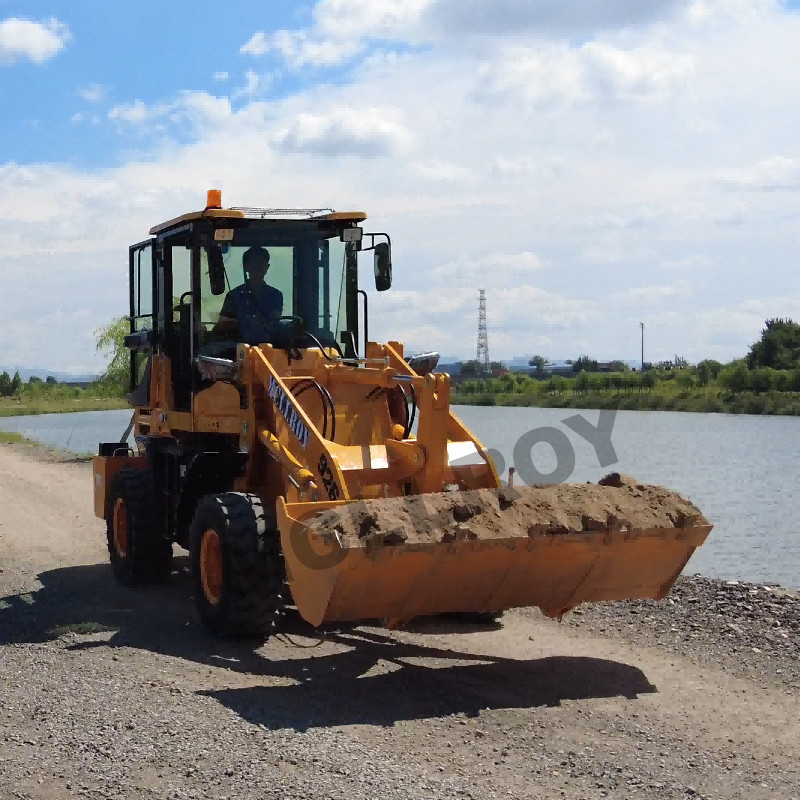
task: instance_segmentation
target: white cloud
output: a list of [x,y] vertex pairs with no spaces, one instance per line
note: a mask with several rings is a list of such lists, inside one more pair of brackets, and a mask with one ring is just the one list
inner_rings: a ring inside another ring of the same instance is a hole
[[428,18],[432,24],[455,35],[476,35],[481,36],[546,34],[572,37],[587,36],[604,30],[649,24],[656,20],[672,18],[676,12],[688,4],[683,0],[650,0],[644,3],[639,0],[562,0],[556,3],[545,0],[494,0],[491,4],[478,0],[436,0],[428,10]]
[[313,24],[309,29],[295,30],[281,29],[272,33],[257,31],[240,49],[240,53],[257,57],[273,52],[281,56],[294,69],[309,65],[317,67],[338,65],[362,52],[369,41],[401,41],[425,39],[419,28],[420,19],[432,0],[319,0],[313,11]]
[[308,65],[318,67],[335,66],[362,51],[362,43],[360,39],[342,39],[316,38],[304,31],[279,30],[267,38],[260,32],[242,48],[242,52],[253,55],[262,55],[271,51],[278,54],[293,68],[299,68]]
[[430,278],[443,288],[479,286],[483,288],[498,288],[530,284],[533,274],[546,266],[536,254],[529,251],[517,253],[482,253],[476,252],[462,253],[454,260],[435,267],[430,272]]
[[216,82],[226,82],[229,78],[229,73],[225,71],[220,71],[213,74],[212,79]]
[[252,98],[263,94],[268,90],[272,83],[272,79],[271,75],[265,74],[259,74],[251,70],[247,70],[245,74],[245,81],[244,85],[233,90],[231,94],[231,99],[236,99],[244,97]]
[[674,91],[684,89],[695,65],[695,60],[692,56],[676,53],[669,53],[659,48],[635,48],[625,51],[605,43],[593,42],[583,46],[580,51],[585,61],[585,71],[588,81],[600,91],[606,91],[613,96],[631,99],[664,100]]
[[164,106],[154,107],[148,107],[141,99],[137,99],[132,102],[115,106],[110,109],[108,115],[110,119],[121,122],[137,125],[146,122],[149,118],[160,115],[165,107]]
[[266,54],[270,49],[270,45],[266,35],[263,31],[257,31],[240,49],[240,53],[258,57]]
[[674,259],[665,260],[660,265],[661,270],[677,273],[702,272],[714,268],[714,262],[709,256],[696,254]]
[[775,156],[761,161],[751,166],[735,169],[721,170],[717,175],[717,180],[724,186],[746,189],[756,191],[766,191],[795,190],[800,189],[800,158],[790,158],[782,156]]
[[426,162],[417,162],[412,165],[415,170],[422,176],[429,179],[439,181],[445,181],[460,182],[471,179],[473,175],[473,171],[468,167],[457,164],[438,161],[438,160]]
[[685,88],[695,66],[695,59],[690,55],[666,52],[661,46],[639,47],[625,50],[607,43],[591,41],[577,48],[565,43],[555,43],[534,47],[518,46],[507,49],[504,57],[488,62],[481,70],[480,95],[495,94],[517,96],[534,105],[562,109],[574,104],[609,99],[663,101],[672,94]]
[[108,118],[119,124],[151,130],[153,123],[157,124],[156,130],[163,130],[171,124],[191,122],[199,131],[207,126],[217,124],[230,118],[231,114],[230,101],[224,97],[217,97],[201,91],[182,91],[172,102],[161,102],[150,105],[139,99],[112,107],[108,113]]
[[276,148],[288,152],[305,152],[323,156],[354,155],[370,158],[390,155],[404,149],[410,138],[409,133],[398,120],[391,119],[396,115],[389,109],[370,108],[357,110],[341,107],[328,115],[298,114],[286,128],[279,131],[274,140]]
[[88,102],[93,103],[99,103],[105,96],[105,89],[101,84],[93,83],[86,87],[81,88],[77,91],[81,97]]
[[691,296],[691,290],[687,284],[661,284],[657,285],[630,288],[611,294],[608,299],[612,303],[623,303],[633,301],[640,303],[654,304],[678,298]]
[[758,23],[763,16],[778,11],[780,5],[774,0],[694,0],[690,5],[688,13],[689,19],[696,24],[715,24],[732,20],[740,22],[754,21]]
[[38,64],[45,62],[61,51],[70,39],[70,32],[65,24],[54,18],[41,22],[11,17],[0,22],[0,65],[13,63],[21,59],[26,58]]

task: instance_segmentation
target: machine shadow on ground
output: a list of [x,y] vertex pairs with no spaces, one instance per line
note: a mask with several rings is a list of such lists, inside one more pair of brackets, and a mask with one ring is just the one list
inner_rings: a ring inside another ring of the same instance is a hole
[[[305,728],[349,724],[390,725],[398,721],[456,714],[475,716],[482,710],[560,705],[561,701],[620,696],[633,699],[656,690],[640,669],[623,663],[588,657],[551,657],[525,660],[472,654],[455,631],[489,630],[499,627],[427,622],[416,628],[423,634],[452,633],[452,649],[405,641],[376,628],[350,626],[315,630],[290,613],[286,634],[258,648],[252,643],[218,641],[206,634],[196,618],[185,557],[175,559],[176,568],[170,585],[129,589],[115,584],[108,564],[62,568],[39,575],[43,588],[28,595],[13,595],[0,599],[0,643],[58,641],[73,652],[103,647],[129,647],[265,678],[265,685],[197,691],[229,707],[247,721],[270,728]],[[305,637],[305,647],[291,647],[292,635]],[[324,639],[321,647],[308,647],[318,636]]]

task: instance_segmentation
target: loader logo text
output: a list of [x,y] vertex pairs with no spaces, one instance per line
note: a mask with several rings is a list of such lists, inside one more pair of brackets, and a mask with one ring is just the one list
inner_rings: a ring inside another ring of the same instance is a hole
[[320,457],[318,465],[319,473],[324,487],[330,500],[338,500],[340,495],[331,469],[324,453]]
[[310,438],[310,434],[308,429],[296,411],[293,405],[287,395],[273,375],[270,380],[268,391],[269,396],[273,401],[285,420],[291,431],[299,441],[304,449],[306,448]]

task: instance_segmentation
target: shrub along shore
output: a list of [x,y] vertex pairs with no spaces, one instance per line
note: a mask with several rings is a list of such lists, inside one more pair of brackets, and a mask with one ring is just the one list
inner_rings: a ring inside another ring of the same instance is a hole
[[800,366],[792,369],[751,368],[742,360],[724,367],[717,362],[706,361],[694,366],[661,366],[643,371],[594,372],[580,371],[570,377],[559,375],[539,377],[518,373],[508,373],[494,377],[462,380],[452,388],[453,404],[577,408],[610,408],[636,410],[659,410],[774,415],[800,415]]
[[569,389],[548,389],[544,386],[522,388],[510,391],[492,385],[478,390],[465,390],[460,386],[454,387],[451,403],[461,405],[550,407],[559,408],[685,411],[690,412],[771,415],[800,415],[800,392],[728,392],[717,389],[695,389],[673,390],[669,387],[647,391],[577,391]]

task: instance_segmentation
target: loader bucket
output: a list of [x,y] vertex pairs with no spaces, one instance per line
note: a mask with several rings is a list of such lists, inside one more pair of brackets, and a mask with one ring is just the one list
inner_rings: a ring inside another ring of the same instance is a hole
[[286,504],[279,500],[278,519],[290,588],[300,615],[311,624],[382,618],[390,624],[437,613],[497,611],[516,607],[537,606],[548,616],[558,616],[584,602],[665,597],[696,547],[703,543],[712,527],[692,504],[666,489],[630,483],[618,486],[566,485],[493,490],[489,489],[362,501]]

